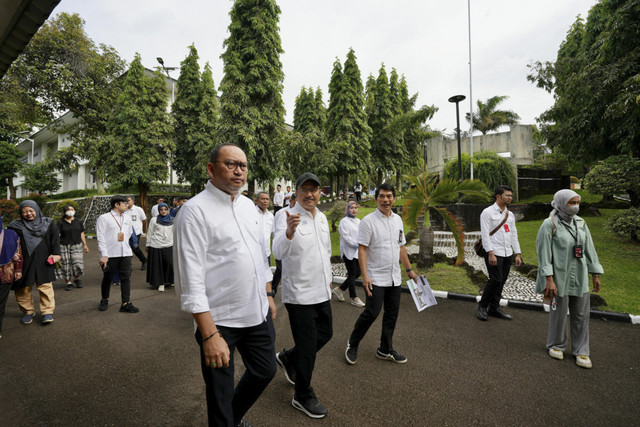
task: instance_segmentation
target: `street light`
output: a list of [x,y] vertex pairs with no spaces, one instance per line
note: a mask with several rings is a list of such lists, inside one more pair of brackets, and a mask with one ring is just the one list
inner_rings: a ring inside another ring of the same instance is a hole
[[461,152],[460,130],[459,109],[459,102],[460,102],[467,98],[463,95],[456,95],[449,98],[448,101],[456,104],[456,109],[457,131],[458,157],[459,169],[459,180],[461,183],[463,179],[462,175]]
[[[170,76],[169,71],[177,70],[177,67],[167,67],[164,65],[164,61],[162,57],[157,57],[157,61],[165,72],[171,83],[171,106],[175,100],[175,87],[174,80]],[[173,154],[171,151],[170,155],[171,159],[170,160],[169,170],[170,186],[170,192],[174,192],[173,183],[173,175],[172,166],[173,158]]]

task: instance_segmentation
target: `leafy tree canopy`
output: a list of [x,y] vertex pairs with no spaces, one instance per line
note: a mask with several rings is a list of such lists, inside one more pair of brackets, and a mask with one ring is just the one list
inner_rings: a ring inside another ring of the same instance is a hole
[[[474,176],[486,185],[486,187],[492,190],[500,185],[507,185],[515,189],[515,175],[513,167],[507,159],[499,156],[495,152],[485,151],[474,153],[473,161],[474,167]],[[458,158],[447,161],[445,165],[443,176],[446,179],[458,180]],[[466,153],[462,153],[461,157],[462,162],[463,176],[470,176],[470,165],[471,157]]]
[[[473,113],[473,128],[479,131],[484,135],[491,131],[495,131],[502,126],[507,125],[516,124],[520,118],[518,114],[510,110],[500,110],[496,108],[509,97],[506,96],[495,96],[490,98],[485,102],[477,99],[477,109]],[[470,122],[470,114],[466,112],[466,120]]]
[[631,157],[626,155],[619,155],[610,157],[600,162],[589,171],[584,180],[586,189],[593,194],[615,194],[628,193],[630,197],[632,206],[640,206],[640,159]]

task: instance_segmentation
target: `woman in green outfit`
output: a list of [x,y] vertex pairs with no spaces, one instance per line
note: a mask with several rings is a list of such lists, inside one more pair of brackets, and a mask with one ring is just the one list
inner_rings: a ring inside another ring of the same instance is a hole
[[536,291],[544,294],[546,299],[551,301],[547,347],[552,358],[562,360],[567,346],[567,309],[570,313],[571,352],[576,358],[576,365],[585,368],[591,368],[589,345],[589,320],[590,314],[589,273],[593,278],[593,291],[597,293],[600,289],[599,274],[603,273],[589,230],[584,220],[578,216],[580,197],[575,191],[565,189],[557,192],[551,204],[553,209],[548,219],[543,222],[537,234],[537,248],[539,268],[537,278]]

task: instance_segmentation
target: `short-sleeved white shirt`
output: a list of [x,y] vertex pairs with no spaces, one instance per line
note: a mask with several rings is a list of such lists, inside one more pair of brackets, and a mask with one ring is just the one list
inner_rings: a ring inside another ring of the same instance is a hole
[[367,247],[367,260],[366,271],[371,280],[373,285],[384,287],[399,286],[401,282],[400,257],[400,248],[406,244],[402,219],[393,212],[388,218],[378,209],[363,218],[359,225],[358,244]]

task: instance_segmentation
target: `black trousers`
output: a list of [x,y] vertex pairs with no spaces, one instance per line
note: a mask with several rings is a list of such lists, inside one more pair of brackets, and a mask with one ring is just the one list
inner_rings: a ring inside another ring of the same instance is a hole
[[357,296],[355,286],[356,279],[360,276],[361,273],[357,257],[349,261],[344,255],[342,258],[345,264],[347,271],[347,277],[343,283],[338,287],[343,291],[349,288],[349,294],[352,299]]
[[315,364],[316,354],[332,337],[333,333],[332,326],[332,315],[330,301],[311,305],[285,304],[289,317],[290,324],[295,346],[286,352],[285,357],[293,364],[296,373],[295,390],[295,396],[297,400],[307,400],[316,396],[310,384]]
[[[233,328],[217,325],[230,350],[230,363],[228,368],[216,368],[206,365],[200,329],[196,330],[195,338],[200,347],[201,368],[206,387],[206,394],[209,426],[230,427],[237,425],[262,393],[276,373],[275,346],[275,333],[270,312],[265,322],[256,326],[245,328]],[[237,347],[245,367],[245,371],[234,390],[234,352]]]
[[276,268],[273,275],[272,284],[272,291],[277,294],[277,289],[279,284],[281,280],[282,268],[282,264],[281,260],[279,260],[275,259]]
[[485,253],[485,263],[488,271],[489,277],[482,295],[479,305],[484,308],[494,309],[494,310],[499,308],[499,303],[502,296],[503,288],[508,276],[512,262],[512,257],[504,257],[496,256],[497,260],[496,266],[489,266],[489,255]]
[[120,285],[121,293],[122,303],[130,302],[130,278],[132,262],[132,256],[120,257],[109,258],[106,266],[103,271],[103,279],[101,285],[101,289],[102,299],[109,299],[111,285],[115,271],[117,270],[119,274],[121,286]]
[[[140,248],[140,246],[135,247],[131,246],[131,248],[133,252],[139,260],[144,264],[147,260],[143,252]],[[137,235],[138,244],[140,245],[140,243],[141,233]]]
[[5,309],[7,300],[10,293],[11,287],[11,283],[3,284],[0,283],[0,333],[2,330],[2,325],[5,314]]
[[382,323],[382,329],[380,341],[380,351],[389,354],[393,349],[393,345],[392,341],[396,323],[398,318],[401,292],[401,286],[382,287],[373,285],[372,296],[366,296],[365,308],[357,320],[349,340],[349,344],[353,347],[358,347],[360,342],[376,319],[384,305],[384,311]]

